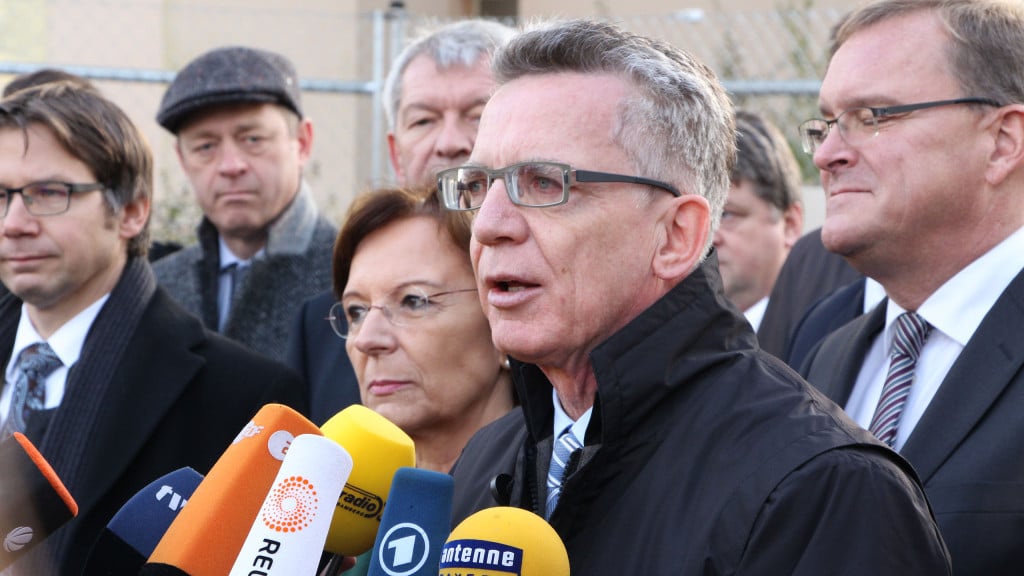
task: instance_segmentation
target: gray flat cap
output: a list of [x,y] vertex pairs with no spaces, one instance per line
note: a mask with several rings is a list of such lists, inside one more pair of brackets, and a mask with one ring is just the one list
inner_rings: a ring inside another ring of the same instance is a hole
[[217,104],[262,102],[279,104],[293,111],[301,118],[301,92],[294,66],[285,57],[271,52],[245,47],[234,46],[214,49],[196,58],[177,74],[165,93],[156,117],[158,123],[172,133],[177,133],[186,117],[201,109]]

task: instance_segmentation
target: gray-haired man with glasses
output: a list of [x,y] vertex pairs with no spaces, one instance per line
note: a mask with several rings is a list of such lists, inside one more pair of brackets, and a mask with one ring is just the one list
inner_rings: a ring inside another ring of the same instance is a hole
[[559,205],[568,201],[570,187],[578,183],[630,183],[656,187],[667,191],[676,196],[681,196],[680,191],[670,184],[646,178],[575,169],[565,164],[550,162],[526,162],[512,165],[502,169],[492,170],[480,167],[469,166],[444,170],[438,174],[438,187],[448,209],[472,210],[480,207],[487,191],[496,179],[503,179],[510,199],[515,205],[531,207],[546,207]]
[[802,365],[806,377],[909,461],[921,478],[958,574],[1018,574],[1024,564],[1024,510],[1019,497],[1024,489],[1024,468],[1020,464],[1020,447],[1024,432],[1024,303],[1024,4],[989,0],[883,1],[854,10],[838,28],[818,100],[823,120],[811,120],[800,126],[805,146],[819,169],[827,198],[827,215],[821,232],[824,245],[884,287],[888,300],[827,336]]
[[495,503],[525,508],[546,517],[565,543],[574,574],[836,574],[856,568],[862,574],[949,574],[948,559],[922,491],[908,465],[777,360],[760,351],[748,322],[725,298],[711,241],[725,202],[735,150],[733,109],[727,94],[708,68],[674,47],[593,21],[554,22],[516,37],[495,55],[493,67],[499,86],[483,112],[475,148],[466,166],[440,173],[440,194],[449,210],[476,210],[470,251],[480,296],[496,347],[508,353],[522,407],[478,432],[453,470],[455,481],[454,522]]

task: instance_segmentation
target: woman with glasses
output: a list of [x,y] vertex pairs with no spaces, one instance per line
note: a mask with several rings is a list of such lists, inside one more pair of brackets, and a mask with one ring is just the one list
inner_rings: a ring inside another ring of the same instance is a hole
[[512,386],[506,357],[492,345],[490,330],[479,300],[469,255],[470,213],[444,210],[433,189],[381,189],[361,195],[352,205],[337,239],[334,254],[334,290],[338,299],[329,317],[333,329],[343,339],[358,380],[362,403],[393,421],[414,439],[418,467],[447,473],[468,440],[479,428],[510,411],[514,405]]

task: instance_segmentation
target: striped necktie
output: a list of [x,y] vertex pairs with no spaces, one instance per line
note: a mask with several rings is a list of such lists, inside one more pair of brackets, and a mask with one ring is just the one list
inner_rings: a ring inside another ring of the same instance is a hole
[[571,427],[567,427],[560,435],[554,446],[551,462],[547,479],[548,496],[546,502],[546,519],[550,517],[557,504],[561,491],[562,481],[566,466],[572,453],[581,447],[581,444],[571,431]]
[[904,407],[913,382],[915,366],[921,350],[932,328],[924,319],[914,312],[907,312],[897,317],[896,328],[890,358],[890,364],[879,402],[871,421],[869,429],[878,439],[891,447],[895,440]]
[[46,342],[39,342],[26,347],[20,354],[15,369],[16,374],[10,408],[0,438],[6,438],[14,432],[24,432],[27,420],[32,411],[41,410],[45,407],[45,379],[63,363]]

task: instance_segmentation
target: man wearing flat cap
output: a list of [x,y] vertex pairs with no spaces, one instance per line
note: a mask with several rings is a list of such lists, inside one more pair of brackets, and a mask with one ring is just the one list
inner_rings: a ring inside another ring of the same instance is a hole
[[284,358],[290,324],[303,300],[331,287],[331,257],[336,228],[319,213],[301,171],[310,156],[313,137],[312,122],[302,114],[300,85],[293,65],[282,55],[246,47],[222,47],[203,54],[184,67],[166,90],[156,120],[176,137],[176,149],[182,168],[188,177],[205,216],[197,228],[198,244],[161,259],[154,266],[159,283],[209,327],[277,361]]

